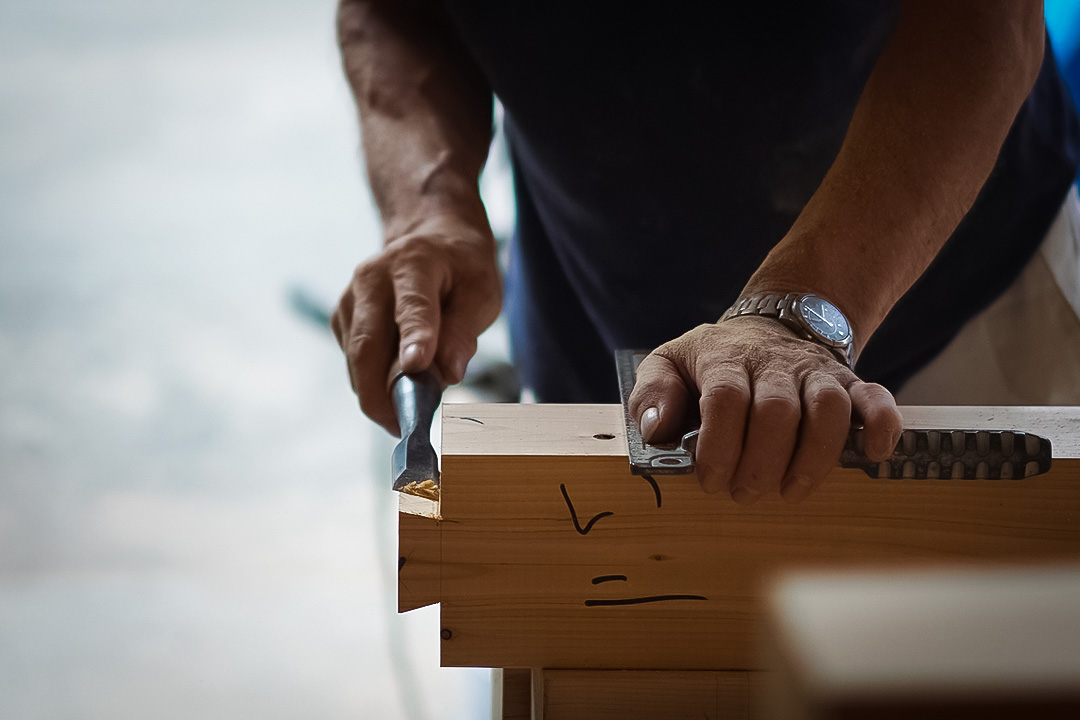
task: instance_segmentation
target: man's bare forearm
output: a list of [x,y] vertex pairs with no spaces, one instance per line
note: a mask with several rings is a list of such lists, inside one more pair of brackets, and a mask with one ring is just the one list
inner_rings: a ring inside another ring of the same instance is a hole
[[338,13],[338,34],[345,70],[357,103],[370,184],[383,221],[385,248],[357,266],[330,323],[347,357],[350,379],[364,412],[393,433],[399,428],[388,392],[388,380],[399,370],[411,374],[433,367],[446,384],[461,382],[480,333],[497,318],[502,301],[495,245],[479,195],[478,181],[491,138],[492,94],[489,85],[459,39],[441,4],[435,0],[341,0]]
[[745,292],[808,290],[834,301],[850,318],[861,347],[900,297],[925,270],[974,201],[989,174],[1017,112],[1037,77],[1042,58],[1044,37],[1041,2],[1011,0],[955,2],[920,0],[904,3],[894,35],[884,49],[859,102],[840,153],[823,182],[785,238],[775,248],[748,284]]
[[383,219],[386,240],[392,242],[428,218],[448,214],[487,227],[476,183],[487,154],[491,135],[492,96],[490,87],[455,34],[439,3],[421,0],[341,0],[338,10],[338,36],[345,71],[358,107],[370,185]]

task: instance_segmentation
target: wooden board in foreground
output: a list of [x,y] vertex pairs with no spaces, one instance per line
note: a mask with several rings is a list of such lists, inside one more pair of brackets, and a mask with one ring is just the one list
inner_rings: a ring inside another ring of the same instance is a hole
[[770,717],[845,720],[863,718],[1063,718],[1080,718],[1080,564],[938,571],[796,573],[783,577],[769,594],[765,646],[773,653],[767,691],[758,694]]
[[1047,475],[1015,481],[873,480],[858,471],[837,469],[811,499],[794,506],[770,497],[749,508],[701,491],[694,476],[656,476],[651,480],[629,474],[620,406],[460,405],[443,409],[442,501],[432,517],[404,516],[400,529],[401,591],[409,608],[441,601],[443,665],[610,669],[748,670],[761,668],[755,643],[766,580],[779,569],[795,567],[897,566],[1080,557],[1080,408],[903,408],[906,426],[1028,430],[1050,437],[1055,447],[1054,469]]

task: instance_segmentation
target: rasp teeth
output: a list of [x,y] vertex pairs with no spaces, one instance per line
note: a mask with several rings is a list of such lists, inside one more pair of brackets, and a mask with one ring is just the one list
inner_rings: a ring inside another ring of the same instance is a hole
[[933,478],[994,480],[999,479],[1015,479],[1020,476],[1027,477],[1049,469],[1049,443],[1039,436],[1009,431],[966,430],[905,430],[898,441],[892,457],[881,463],[871,463],[859,452],[865,441],[863,432],[859,429],[850,437],[842,459],[842,466],[863,468],[872,477],[914,479]]

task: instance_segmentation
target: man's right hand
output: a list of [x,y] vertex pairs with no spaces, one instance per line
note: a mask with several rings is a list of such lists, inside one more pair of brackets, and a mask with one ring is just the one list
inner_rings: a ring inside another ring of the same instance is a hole
[[425,219],[388,240],[382,252],[358,266],[332,317],[333,332],[346,355],[350,379],[364,413],[396,436],[400,432],[388,389],[390,370],[396,359],[404,372],[419,372],[434,364],[447,384],[459,383],[476,348],[477,336],[495,320],[501,308],[502,294],[494,240],[484,221],[480,225],[445,215]]

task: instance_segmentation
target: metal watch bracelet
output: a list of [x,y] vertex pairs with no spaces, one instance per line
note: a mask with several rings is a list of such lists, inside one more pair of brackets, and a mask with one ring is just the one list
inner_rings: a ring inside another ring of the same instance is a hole
[[852,368],[854,361],[852,355],[853,343],[849,342],[846,346],[836,346],[824,341],[799,324],[795,318],[794,306],[799,299],[812,293],[793,292],[789,293],[762,293],[741,297],[722,315],[718,322],[722,322],[736,317],[747,316],[757,316],[774,318],[804,338],[825,347],[845,365]]

